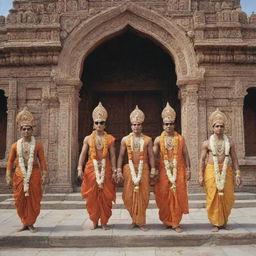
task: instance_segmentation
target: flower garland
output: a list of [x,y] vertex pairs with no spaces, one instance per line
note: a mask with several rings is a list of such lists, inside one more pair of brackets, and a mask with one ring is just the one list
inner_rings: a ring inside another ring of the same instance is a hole
[[130,171],[131,171],[132,180],[134,184],[134,192],[138,192],[139,190],[139,184],[141,180],[142,176],[143,168],[144,160],[143,162],[144,144],[144,136],[142,135],[139,137],[140,153],[139,159],[138,174],[136,174],[135,168],[133,163],[132,156],[134,140],[134,134],[132,133],[130,133],[127,138],[126,142],[127,146],[128,158]]
[[173,155],[171,163],[168,158],[167,144],[166,141],[166,133],[165,131],[161,133],[160,140],[160,149],[163,155],[164,164],[167,176],[172,185],[171,185],[170,189],[172,189],[174,193],[175,191],[176,193],[176,187],[177,169],[177,162],[179,143],[179,137],[177,132],[174,132],[173,151]]
[[[92,134],[91,133],[90,150],[90,154],[93,162],[94,170],[96,178],[96,182],[97,182],[99,188],[103,188],[103,185],[105,177],[106,158],[108,152],[107,141],[107,134],[108,133],[104,132],[103,147],[103,151],[102,160],[97,160],[97,155],[95,142],[96,138],[96,133],[94,130]],[[100,168],[101,170],[101,171],[99,170]]]
[[26,197],[29,196],[29,191],[28,193],[29,187],[29,183],[32,172],[33,166],[34,157],[35,143],[36,145],[34,136],[32,136],[31,139],[30,145],[30,149],[28,163],[28,168],[26,169],[24,161],[23,152],[22,150],[23,138],[19,139],[17,142],[17,149],[19,166],[23,176],[23,184],[24,192]]
[[223,163],[222,172],[220,173],[218,160],[217,153],[217,146],[216,137],[215,135],[211,135],[209,139],[210,148],[212,152],[213,156],[214,169],[215,173],[215,178],[216,184],[218,191],[219,195],[223,195],[223,190],[225,185],[226,179],[226,174],[227,166],[229,161],[230,143],[228,138],[225,134],[223,137],[224,141],[225,153],[225,158]]

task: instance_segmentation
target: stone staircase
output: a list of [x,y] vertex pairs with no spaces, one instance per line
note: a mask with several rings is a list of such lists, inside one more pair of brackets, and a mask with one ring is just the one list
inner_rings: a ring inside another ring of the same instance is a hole
[[[79,192],[74,193],[68,193],[48,194],[44,194],[43,199],[41,202],[41,209],[85,209],[85,203],[81,196]],[[235,208],[256,207],[256,193],[236,192],[236,199],[234,207]],[[201,193],[189,193],[189,208],[192,209],[205,208],[205,194]],[[15,208],[14,204],[14,200],[12,194],[0,194],[0,209],[13,209]],[[116,197],[116,202],[113,206],[113,209],[124,209],[121,192],[117,192]],[[156,209],[157,207],[154,199],[154,195],[151,191],[150,197],[150,201],[147,209]]]

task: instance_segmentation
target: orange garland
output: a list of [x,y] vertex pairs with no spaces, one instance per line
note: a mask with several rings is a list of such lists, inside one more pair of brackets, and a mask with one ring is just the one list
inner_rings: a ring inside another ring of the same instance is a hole
[[[128,157],[129,160],[132,160],[132,156],[131,141],[131,134],[129,134],[126,140],[127,149]],[[139,160],[143,160],[143,155],[144,151],[142,152],[140,152],[139,159]],[[143,138],[144,140],[144,137],[142,134]]]
[[[167,148],[165,146],[165,139],[166,133],[164,130],[161,134],[160,139],[160,147],[161,153],[162,155],[164,160],[168,160],[168,155]],[[177,159],[179,146],[179,137],[177,132],[174,132],[174,136],[173,149],[173,155],[172,157]]]
[[[93,131],[91,135],[90,148],[90,154],[92,159],[96,159],[96,155],[97,155],[95,143],[96,135],[96,131]],[[108,133],[104,132],[104,138],[103,149],[103,153],[102,158],[106,158],[108,152],[107,141],[107,134]]]

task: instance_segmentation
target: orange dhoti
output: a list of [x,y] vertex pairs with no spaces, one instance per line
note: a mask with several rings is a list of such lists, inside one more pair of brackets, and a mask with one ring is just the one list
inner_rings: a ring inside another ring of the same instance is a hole
[[[25,196],[24,189],[23,179],[23,175],[20,169],[19,164],[17,150],[17,143],[13,144],[10,151],[7,166],[7,170],[12,170],[14,163],[16,167],[13,177],[12,183],[15,202],[16,209],[19,216],[24,226],[29,226],[34,224],[40,212],[40,203],[42,198],[41,177],[41,172],[42,170],[46,171],[47,169],[45,160],[44,155],[44,151],[41,143],[37,142],[36,143],[34,154],[34,158],[33,167],[31,175],[29,182],[29,196]],[[38,164],[39,159],[40,168]]]
[[186,183],[185,170],[185,166],[181,169],[178,165],[178,170],[176,182],[176,193],[171,188],[172,184],[170,182],[166,174],[165,168],[164,168],[163,164],[159,166],[159,181],[155,185],[155,198],[157,205],[159,209],[159,218],[165,225],[175,227],[179,226],[183,214],[187,214],[189,212],[188,207],[187,187]]
[[140,180],[139,186],[139,190],[138,192],[134,192],[134,183],[133,183],[131,174],[130,169],[128,164],[127,163],[124,167],[123,173],[124,179],[124,185],[122,197],[126,208],[129,212],[133,223],[139,226],[142,226],[146,224],[146,211],[149,201],[150,188],[149,185],[149,168],[147,164],[144,164],[141,181]]
[[104,184],[102,189],[99,188],[97,183],[93,165],[92,160],[89,160],[86,165],[84,174],[83,181],[81,188],[81,192],[82,196],[86,199],[86,208],[88,212],[90,219],[94,224],[98,224],[99,219],[102,225],[106,225],[108,221],[112,214],[112,202],[115,202],[115,185],[112,180],[112,170],[109,158],[107,159],[106,164]]
[[[206,205],[207,209],[208,217],[212,225],[219,226],[223,226],[227,224],[229,216],[235,200],[234,193],[234,189],[233,174],[232,167],[228,164],[226,175],[226,179],[225,186],[223,191],[223,195],[219,195],[216,185],[215,178],[214,164],[207,164],[204,175],[204,186],[206,193]],[[222,170],[222,164],[220,164],[218,169]]]
[[[156,202],[159,209],[159,218],[166,226],[170,226],[174,228],[178,227],[183,215],[189,213],[188,204],[187,188],[187,184],[185,170],[186,170],[185,161],[183,155],[184,139],[180,134],[174,133],[178,136],[179,144],[177,155],[177,166],[176,189],[175,193],[172,188],[171,190],[172,183],[169,181],[164,164],[163,155],[162,151],[160,155],[159,168],[159,181],[155,185],[155,190],[154,188]],[[168,156],[169,162],[173,157],[173,151],[168,151]]]
[[40,168],[33,168],[30,180],[29,187],[29,196],[26,197],[23,188],[23,177],[21,172],[19,168],[16,168],[15,171],[13,178],[13,190],[15,202],[15,204],[17,211],[18,215],[20,218],[24,226],[26,226],[33,225],[36,221],[37,218],[40,213],[40,203],[42,198],[41,179],[41,173]]

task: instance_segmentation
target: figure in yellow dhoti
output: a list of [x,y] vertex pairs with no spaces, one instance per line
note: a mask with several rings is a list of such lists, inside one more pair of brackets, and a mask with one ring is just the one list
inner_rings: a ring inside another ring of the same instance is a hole
[[[42,190],[41,185],[47,183],[48,179],[46,164],[44,156],[44,152],[42,144],[34,140],[36,139],[32,136],[34,123],[34,119],[32,113],[25,107],[17,116],[17,124],[20,129],[22,138],[12,145],[9,155],[6,174],[6,180],[8,185],[12,185],[14,196],[16,209],[23,225],[23,227],[17,231],[28,230],[33,233],[37,231],[35,227],[33,226],[40,212],[40,204],[42,197]],[[15,171],[13,177],[11,177],[11,172],[14,166],[15,164]]]
[[[145,227],[146,221],[146,209],[149,203],[150,183],[150,177],[148,161],[148,156],[151,169],[151,174],[155,175],[155,165],[151,138],[143,134],[142,133],[142,124],[144,120],[144,114],[136,105],[136,109],[131,113],[130,117],[132,133],[122,139],[121,143],[120,152],[117,164],[117,176],[119,180],[123,178],[124,180],[123,199],[126,208],[129,212],[132,219],[132,228],[137,226],[145,232],[149,229]],[[124,166],[123,171],[123,177],[121,168],[123,163],[124,155],[127,149],[129,163]]]
[[[236,171],[235,180],[237,186],[240,186],[241,182],[240,172],[234,144],[224,133],[224,129],[227,122],[227,118],[224,113],[218,109],[209,116],[209,127],[213,132],[213,133],[208,140],[203,142],[202,147],[202,151],[200,159],[199,184],[205,188],[206,194],[206,201],[208,217],[213,227],[212,231],[217,232],[222,228],[228,229],[227,226],[228,218],[231,212],[235,197],[234,198],[233,167]],[[229,156],[233,162],[229,164]]]
[[157,205],[159,209],[159,219],[167,226],[172,227],[172,229],[179,233],[183,231],[179,226],[183,214],[187,214],[189,212],[188,207],[187,182],[190,178],[190,161],[184,137],[174,131],[176,114],[173,108],[171,108],[168,102],[162,113],[163,123],[163,133],[155,139],[153,150],[157,160],[160,152],[159,167],[159,177],[155,185],[155,197]]
[[[100,221],[103,229],[109,229],[107,223],[112,214],[112,204],[115,200],[115,186],[114,182],[116,171],[116,166],[115,147],[114,143],[115,139],[112,135],[108,134],[104,131],[107,117],[107,112],[100,102],[99,104],[94,110],[92,116],[93,118],[95,131],[93,131],[91,135],[85,137],[78,164],[78,176],[83,180],[81,188],[81,194],[86,200],[86,208],[89,214],[90,219],[93,223],[91,229],[94,229],[98,227],[98,222]],[[89,157],[84,170],[84,174],[82,169],[88,150],[89,152]]]

